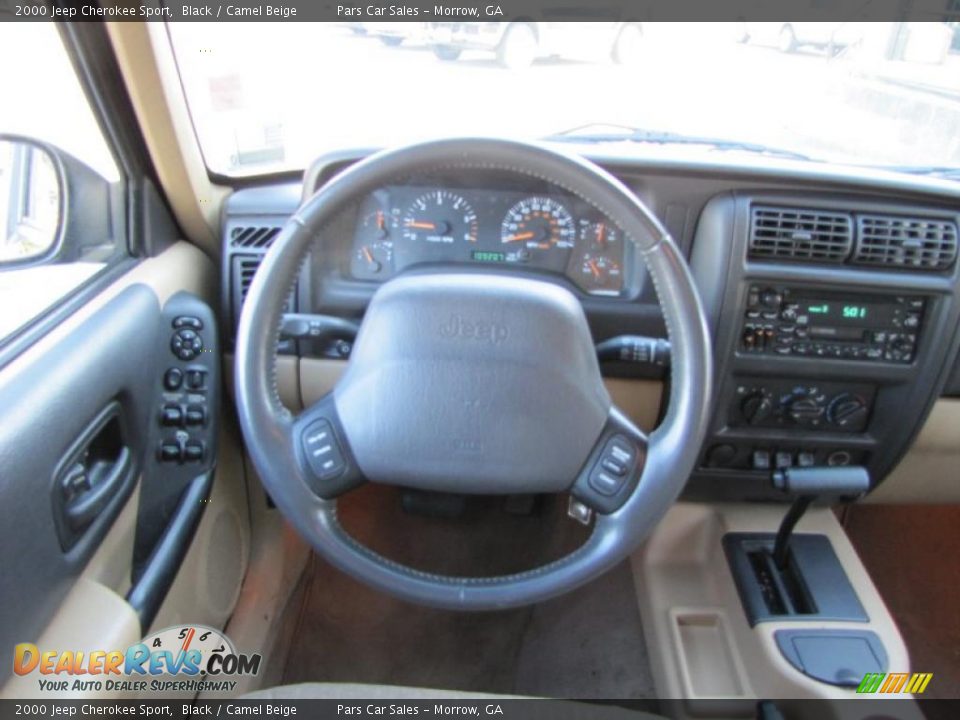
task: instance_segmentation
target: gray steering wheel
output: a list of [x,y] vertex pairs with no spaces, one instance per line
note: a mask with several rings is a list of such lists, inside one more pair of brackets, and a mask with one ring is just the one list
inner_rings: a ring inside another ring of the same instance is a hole
[[[591,163],[535,145],[494,139],[456,139],[424,143],[373,155],[340,174],[305,202],[284,228],[265,257],[246,297],[236,344],[236,396],[242,430],[255,467],[278,508],[326,560],[359,580],[402,599],[443,608],[478,610],[525,605],[567,592],[608,570],[634,551],[674,502],[692,470],[708,424],[713,359],[705,317],[687,265],[671,238],[650,211],[619,181]],[[617,225],[645,261],[656,288],[672,346],[672,375],[668,412],[649,438],[614,406],[604,386],[583,308],[573,294],[556,284],[505,273],[442,271],[401,275],[381,285],[369,304],[346,372],[332,392],[296,417],[281,403],[276,386],[276,347],[284,304],[309,249],[322,253],[332,234],[322,230],[336,214],[380,187],[417,174],[488,169],[548,182],[590,203]],[[568,492],[597,512],[591,535],[579,548],[561,559],[522,573],[482,578],[436,575],[398,564],[359,544],[338,522],[336,497],[366,481],[457,493],[483,494]]]

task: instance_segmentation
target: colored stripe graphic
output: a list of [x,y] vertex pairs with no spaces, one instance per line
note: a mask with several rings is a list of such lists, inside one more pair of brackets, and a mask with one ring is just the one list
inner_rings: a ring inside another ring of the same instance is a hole
[[882,673],[867,673],[857,688],[856,692],[862,694],[882,693],[887,694],[903,693],[910,694],[920,694],[924,692],[933,676],[933,673],[892,673],[888,674]]

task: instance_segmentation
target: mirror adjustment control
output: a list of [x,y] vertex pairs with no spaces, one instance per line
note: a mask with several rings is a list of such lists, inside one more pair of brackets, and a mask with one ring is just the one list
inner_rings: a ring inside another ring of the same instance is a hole
[[321,480],[328,480],[336,477],[342,473],[345,467],[344,459],[331,426],[327,420],[321,419],[313,422],[304,430],[301,436],[302,449],[311,470]]
[[172,336],[170,345],[172,353],[182,360],[189,361],[197,358],[204,348],[202,339],[198,332],[188,327],[184,327],[177,330]]

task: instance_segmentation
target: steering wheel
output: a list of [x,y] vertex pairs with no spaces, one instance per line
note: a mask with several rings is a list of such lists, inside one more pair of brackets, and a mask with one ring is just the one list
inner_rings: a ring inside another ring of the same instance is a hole
[[[236,394],[241,427],[254,465],[276,506],[327,561],[364,583],[405,600],[443,608],[477,610],[512,607],[541,601],[571,590],[610,569],[636,549],[677,498],[693,468],[708,423],[713,359],[705,316],[685,260],[652,212],[615,178],[589,162],[536,145],[493,139],[452,139],[425,143],[376,154],[352,166],[320,189],[290,219],[263,260],[244,303],[236,345]],[[400,275],[379,287],[368,306],[346,372],[333,391],[296,417],[280,402],[276,380],[276,349],[284,304],[310,247],[321,254],[331,238],[323,226],[340,211],[383,186],[422,172],[491,170],[548,182],[585,200],[615,223],[644,259],[656,289],[672,345],[672,375],[668,412],[649,438],[614,406],[604,386],[584,310],[574,294],[556,284],[508,273],[440,271]],[[412,488],[470,494],[569,493],[597,514],[588,540],[563,558],[522,573],[483,578],[436,575],[398,564],[359,544],[338,522],[337,497],[367,481]]]

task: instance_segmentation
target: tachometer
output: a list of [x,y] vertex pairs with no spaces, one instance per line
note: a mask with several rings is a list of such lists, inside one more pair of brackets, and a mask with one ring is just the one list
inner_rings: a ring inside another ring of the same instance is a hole
[[451,244],[459,242],[477,242],[478,222],[476,213],[467,201],[460,195],[444,190],[435,190],[422,195],[413,202],[400,222],[403,239],[411,241]]
[[509,209],[503,221],[501,231],[501,243],[506,244],[514,244],[533,250],[549,250],[553,248],[573,248],[576,240],[576,229],[569,211],[558,201],[548,197],[530,197],[522,200]]

